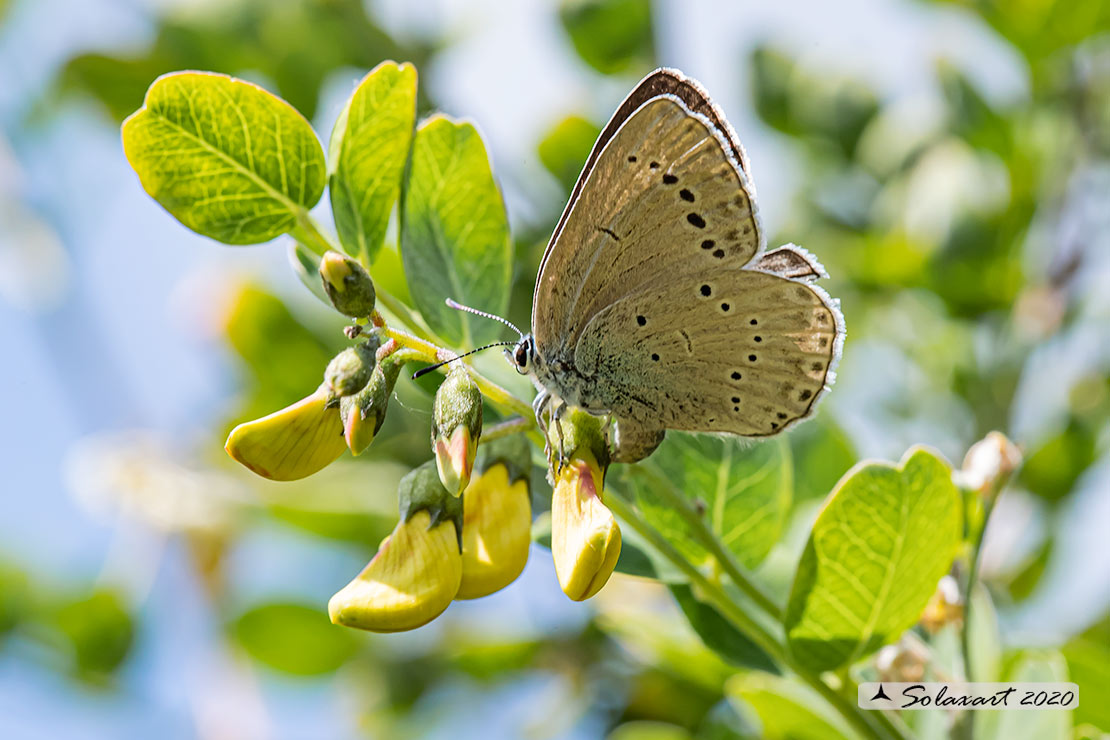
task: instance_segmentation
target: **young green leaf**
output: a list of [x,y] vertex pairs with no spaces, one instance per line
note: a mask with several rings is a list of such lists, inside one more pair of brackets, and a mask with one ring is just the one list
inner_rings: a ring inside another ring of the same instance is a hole
[[325,163],[322,148],[307,120],[286,102],[253,84],[223,75],[205,72],[178,72],[159,77],[148,90],[142,107],[122,123],[123,150],[146,191],[178,220],[196,232],[230,245],[252,244],[268,241],[292,229],[300,218],[320,199],[325,182]]
[[897,467],[878,463],[861,464],[848,473],[834,490],[814,524],[795,577],[785,621],[790,649],[801,665],[816,670],[832,670],[863,657],[896,638],[917,621],[942,576],[948,572],[961,539],[960,499],[948,464],[927,449],[912,448]]
[[713,535],[746,567],[754,567],[765,557],[780,535],[791,500],[792,472],[789,446],[781,439],[754,445],[736,440],[671,432],[662,446],[651,457],[635,466],[621,466],[615,472],[627,489],[635,491],[638,505],[645,517],[684,555],[695,564],[704,564],[711,555],[690,525],[672,504],[663,487],[669,487],[670,493],[684,499]]
[[319,273],[320,256],[296,240],[291,240],[288,255],[291,267],[303,285],[326,306],[330,309],[334,307],[324,290]]
[[725,660],[735,665],[761,670],[770,673],[777,673],[778,669],[773,660],[757,645],[730,623],[711,605],[699,600],[690,586],[685,584],[670,585],[670,590],[690,625],[706,645]]
[[391,212],[399,194],[404,169],[412,142],[416,107],[417,73],[412,65],[387,61],[380,64],[364,77],[348,101],[335,124],[329,146],[329,191],[335,223],[341,243],[350,255],[362,258],[369,264],[383,244]]
[[847,740],[858,736],[838,715],[834,714],[815,692],[796,681],[763,673],[751,672],[737,675],[728,681],[725,688],[726,697],[741,703],[741,710],[750,709],[757,717],[762,730],[758,736],[766,740]]
[[450,308],[444,304],[446,298],[502,315],[508,307],[512,250],[504,204],[492,174],[486,149],[478,132],[471,123],[459,123],[439,114],[422,123],[416,132],[411,167],[402,198],[401,250],[406,276],[415,306],[419,309],[431,328],[452,345],[464,348],[502,336],[504,327],[493,321]]

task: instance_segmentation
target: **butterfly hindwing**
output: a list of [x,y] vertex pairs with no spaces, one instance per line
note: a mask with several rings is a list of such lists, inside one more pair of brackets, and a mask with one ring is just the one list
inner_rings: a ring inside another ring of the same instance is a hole
[[[597,380],[587,402],[610,410],[617,418],[679,430],[734,433],[746,436],[770,436],[809,414],[815,402],[829,382],[842,330],[839,312],[825,293],[812,286],[763,272],[744,270],[717,273],[698,284],[675,282],[625,297],[596,315],[584,331],[575,353],[575,367]],[[626,336],[621,353],[611,351],[613,336]]]

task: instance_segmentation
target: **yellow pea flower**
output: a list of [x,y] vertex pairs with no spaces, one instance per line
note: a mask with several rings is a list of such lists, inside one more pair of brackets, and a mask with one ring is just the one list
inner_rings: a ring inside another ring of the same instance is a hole
[[528,558],[531,540],[531,506],[529,486],[531,459],[529,444],[521,434],[484,445],[477,469],[479,475],[471,480],[463,495],[462,578],[457,599],[474,599],[493,593],[512,583],[522,572]]
[[224,448],[231,457],[259,475],[273,480],[290,481],[306,477],[322,469],[339,457],[346,448],[338,406],[328,406],[328,391],[322,386],[311,395],[283,409],[256,420],[237,425],[230,433]]
[[573,600],[580,601],[594,596],[605,584],[614,570],[621,548],[621,534],[615,518],[601,500],[603,473],[592,453],[584,448],[578,448],[558,472],[552,502],[552,532],[551,547],[557,576],[564,593]]
[[382,542],[378,552],[361,573],[330,599],[328,608],[331,621],[335,624],[378,632],[393,632],[414,629],[427,623],[443,612],[458,593],[462,575],[462,561],[459,539],[461,503],[441,486],[433,466],[426,464],[408,474],[400,483],[401,519],[389,537]]

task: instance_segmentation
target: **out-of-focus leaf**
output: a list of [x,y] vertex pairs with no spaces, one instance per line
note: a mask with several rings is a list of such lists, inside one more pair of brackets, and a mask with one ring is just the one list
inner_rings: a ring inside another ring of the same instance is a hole
[[670,589],[690,625],[706,645],[725,660],[734,665],[761,670],[770,673],[777,673],[778,669],[773,660],[759,647],[724,618],[713,606],[698,599],[690,585],[671,585]]
[[123,147],[145,190],[183,224],[203,235],[231,245],[253,244],[267,241],[294,228],[298,219],[321,198],[325,182],[324,153],[310,125],[291,105],[254,84],[215,73],[185,72],[168,74],[152,83],[141,108],[123,123]]
[[129,653],[133,640],[135,628],[133,617],[120,596],[112,591],[103,590],[62,604],[53,615],[53,622],[69,642],[73,652],[73,667],[78,676],[85,679],[100,682],[117,670]]
[[972,591],[967,622],[969,655],[968,676],[970,681],[989,682],[998,681],[1002,656],[1002,646],[998,616],[989,593],[983,583],[978,583]]
[[782,439],[755,444],[728,439],[671,432],[662,446],[648,459],[634,466],[621,466],[612,472],[622,487],[635,493],[637,502],[645,517],[685,555],[695,564],[706,564],[711,556],[659,490],[658,486],[669,486],[703,516],[710,529],[745,567],[754,567],[765,557],[780,535],[790,506],[792,485],[790,449]]
[[543,646],[542,642],[535,640],[507,641],[480,641],[468,640],[466,636],[461,635],[447,645],[445,658],[452,667],[480,680],[497,681],[505,674],[531,669],[538,655]]
[[815,670],[830,670],[855,661],[894,640],[917,621],[942,576],[948,572],[962,537],[960,499],[948,464],[927,449],[911,448],[897,467],[879,463],[860,464],[840,482],[816,520],[796,574],[784,622],[792,655],[803,665]]
[[877,97],[872,90],[859,81],[801,68],[785,54],[766,47],[759,47],[752,53],[751,62],[753,95],[757,112],[765,122],[786,134],[829,143],[844,157],[851,156],[866,126],[879,110]]
[[368,463],[361,461],[355,463],[337,462],[307,479],[276,485],[261,485],[257,493],[263,504],[276,518],[306,531],[328,538],[360,544],[372,552],[397,523],[397,484],[409,468],[391,461],[375,460]]
[[637,720],[624,723],[618,726],[607,736],[606,740],[692,740],[690,733],[683,727],[673,724],[655,721]]
[[695,735],[696,740],[758,740],[759,735],[750,722],[741,716],[732,702],[726,698],[717,703],[702,719],[696,728]]
[[738,674],[726,684],[726,695],[740,703],[741,712],[747,709],[756,715],[761,726],[759,736],[763,740],[850,740],[856,736],[816,693],[793,680],[761,673]]
[[[1072,711],[1015,711],[981,710],[972,712],[974,725],[973,738],[988,740],[1063,740],[1071,738]],[[1004,680],[1011,682],[1070,682],[1067,662],[1059,652],[1046,650],[1028,650],[1017,656]],[[1081,702],[1084,686],[1080,686]]]
[[1027,456],[1019,475],[1021,484],[1029,491],[1049,501],[1058,501],[1069,494],[1078,478],[1094,460],[1096,453],[1095,437],[1086,426],[1073,421],[1058,435],[1051,438]]
[[654,55],[651,0],[562,0],[559,13],[561,22],[579,56],[594,69],[605,74],[612,74],[632,68],[653,66],[652,60]]
[[0,561],[0,644],[2,644],[3,638],[22,621],[29,607],[30,592],[28,576],[13,565]]
[[181,69],[209,69],[231,73],[247,70],[273,83],[276,92],[311,119],[315,114],[321,87],[332,73],[341,68],[370,68],[385,58],[406,58],[421,66],[431,49],[424,41],[394,41],[369,18],[363,0],[284,0],[278,4],[268,0],[231,0],[212,4],[171,5],[156,21],[155,36],[146,48],[120,53],[92,53],[75,56],[63,67],[60,83],[64,92],[78,91],[90,94],[106,106],[115,120],[121,120],[136,107],[150,81],[162,74]]
[[291,240],[288,254],[291,268],[305,287],[315,296],[323,302],[329,309],[333,307],[323,288],[319,271],[320,257],[300,243],[295,240]]
[[324,609],[293,603],[269,603],[252,608],[237,617],[231,625],[231,631],[238,643],[255,659],[273,669],[290,674],[309,676],[329,673],[340,667],[358,651],[360,642],[350,630],[338,628],[331,624]]
[[245,285],[239,288],[224,322],[228,342],[244,363],[250,374],[249,387],[253,390],[254,400],[240,414],[241,421],[274,411],[286,404],[311,392],[322,381],[324,369],[333,354],[322,341],[295,318],[280,299],[259,287]]
[[792,430],[789,437],[794,463],[794,500],[798,502],[827,496],[837,482],[858,460],[853,444],[844,431],[825,414]]
[[384,240],[390,216],[400,191],[402,176],[412,142],[416,111],[417,73],[412,65],[383,62],[363,78],[336,121],[329,146],[329,191],[335,223],[341,243],[348,253],[369,262],[373,260]]
[[1067,664],[1069,680],[1079,685],[1082,694],[1079,706],[1074,712],[1075,725],[1089,724],[1106,733],[1110,733],[1110,703],[1103,701],[1082,701],[1086,696],[1105,697],[1110,696],[1110,645],[1086,637],[1079,637],[1068,643],[1063,649]]
[[494,321],[453,309],[444,304],[446,298],[500,315],[507,310],[510,286],[512,250],[506,213],[499,189],[493,177],[484,143],[472,124],[457,122],[437,114],[418,127],[413,147],[411,168],[402,197],[401,251],[409,288],[414,303],[433,330],[455,347],[467,348],[500,337],[504,327]]
[[1054,550],[1054,541],[1051,537],[1046,539],[1005,585],[1008,594],[1015,602],[1019,602],[1027,598],[1036,591],[1046,571]]
[[600,132],[600,128],[590,121],[580,116],[572,115],[559,122],[546,133],[538,145],[538,153],[543,166],[560,181],[568,193],[573,187]]

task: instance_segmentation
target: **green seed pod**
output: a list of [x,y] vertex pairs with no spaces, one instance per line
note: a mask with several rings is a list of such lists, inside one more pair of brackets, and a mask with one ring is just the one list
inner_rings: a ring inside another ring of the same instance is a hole
[[364,318],[369,316],[375,309],[376,293],[371,277],[357,261],[334,251],[329,251],[322,258],[319,269],[324,289],[334,307],[341,313],[352,318]]
[[461,495],[470,480],[482,427],[482,395],[466,366],[456,365],[449,373],[437,391],[434,403],[431,442],[441,480],[449,492],[456,496]]
[[329,362],[324,375],[324,385],[330,396],[331,401],[354,394],[366,386],[376,365],[375,355],[377,344],[376,340],[361,343],[343,350]]

